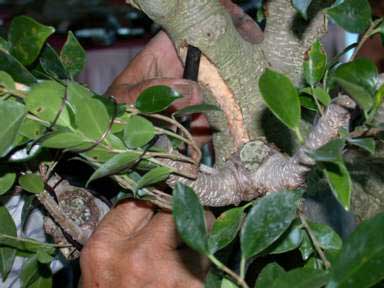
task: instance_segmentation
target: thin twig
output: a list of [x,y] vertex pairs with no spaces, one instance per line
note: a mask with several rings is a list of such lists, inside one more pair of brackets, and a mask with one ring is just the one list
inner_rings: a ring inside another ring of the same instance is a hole
[[327,270],[328,269],[332,266],[331,265],[330,262],[329,262],[320,246],[320,244],[316,238],[313,234],[312,231],[307,222],[304,215],[300,212],[299,213],[299,217],[303,226],[307,232],[312,242],[314,247],[318,254],[320,258],[324,264]]
[[223,271],[235,280],[241,287],[245,288],[249,288],[248,284],[246,283],[244,279],[243,279],[233,271],[218,260],[215,256],[211,255],[208,256],[208,257],[217,267],[218,268]]

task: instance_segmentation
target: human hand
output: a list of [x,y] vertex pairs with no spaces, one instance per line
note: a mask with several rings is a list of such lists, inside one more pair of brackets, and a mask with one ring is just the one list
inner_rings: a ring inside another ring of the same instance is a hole
[[[143,287],[170,288],[201,288],[202,284],[209,267],[208,259],[183,246],[178,236],[173,219],[171,214],[160,212],[155,214],[150,204],[140,201],[128,201],[120,204],[111,210],[99,225],[94,233],[81,252],[80,262],[82,273],[82,288],[105,288],[113,287],[126,288],[130,287],[139,288]],[[213,221],[213,215],[207,213],[206,217],[208,224]]]

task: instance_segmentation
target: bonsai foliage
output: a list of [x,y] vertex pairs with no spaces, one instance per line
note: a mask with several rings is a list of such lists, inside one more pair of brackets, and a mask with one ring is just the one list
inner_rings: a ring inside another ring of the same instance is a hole
[[[108,177],[120,186],[120,192],[113,200],[113,205],[126,198],[145,199],[163,209],[172,211],[180,235],[187,245],[210,259],[213,266],[206,280],[206,287],[335,287],[371,287],[383,281],[384,221],[380,192],[372,192],[376,204],[368,209],[364,198],[353,189],[353,174],[349,172],[351,159],[369,159],[380,156],[383,88],[381,78],[374,64],[367,59],[356,59],[356,52],[372,35],[383,32],[383,19],[372,20],[369,4],[366,0],[322,1],[304,1],[272,0],[265,4],[266,26],[260,37],[244,39],[237,31],[230,16],[218,1],[135,0],[131,3],[163,26],[174,42],[181,57],[185,54],[185,43],[198,47],[203,54],[200,66],[199,82],[206,87],[206,104],[191,106],[170,115],[166,110],[175,101],[183,96],[166,86],[155,86],[144,91],[133,105],[117,104],[113,97],[98,95],[74,80],[85,64],[85,53],[71,31],[62,50],[58,52],[46,42],[55,30],[24,16],[14,18],[9,29],[8,40],[0,39],[0,162],[0,195],[4,195],[0,208],[0,273],[4,281],[7,277],[17,254],[26,258],[20,277],[23,287],[51,287],[50,262],[61,254],[74,258],[108,209],[106,204],[87,190],[88,184]],[[307,200],[315,184],[321,190],[326,182],[341,208],[358,214],[361,224],[344,240],[322,220],[324,215],[310,213]],[[31,207],[37,207],[46,214],[45,228],[56,243],[42,243],[23,237],[4,205],[6,196],[19,193],[25,200],[21,226],[28,220]],[[202,153],[187,128],[180,124],[181,115],[206,112],[211,124],[219,130],[213,135],[217,165],[211,167],[201,164]],[[329,58],[318,40],[326,30],[327,17],[348,31],[362,33],[361,41],[344,50],[356,49],[349,63],[340,63],[340,56]],[[82,188],[61,179],[56,168],[64,161],[81,161],[95,169]],[[206,226],[203,206],[225,206],[210,231]],[[279,130],[278,136],[287,135],[283,142],[269,134],[272,128],[263,126],[265,113]],[[290,266],[280,266],[283,255],[300,255]],[[179,16],[192,7],[206,11],[195,17]],[[254,270],[253,263],[257,263],[260,271]]]

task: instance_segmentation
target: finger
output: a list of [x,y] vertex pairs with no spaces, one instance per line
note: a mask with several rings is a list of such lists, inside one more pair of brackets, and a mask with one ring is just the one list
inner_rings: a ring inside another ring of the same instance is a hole
[[231,16],[235,27],[240,34],[243,38],[245,40],[249,42],[254,44],[261,43],[264,37],[263,32],[254,20],[243,11],[239,6],[235,4],[230,0],[220,0],[221,3],[226,9]]
[[122,203],[121,203],[112,209],[104,218],[98,226],[95,232],[92,236],[91,239],[95,241],[113,241],[124,240],[137,234],[150,220],[154,213],[153,208],[149,203],[142,201],[127,201]]
[[182,78],[183,66],[177,54],[173,43],[165,32],[161,31],[154,37],[151,40],[139,54],[132,60],[124,71],[116,78],[112,84],[112,86],[123,84],[136,84],[146,79],[162,77],[171,78]]

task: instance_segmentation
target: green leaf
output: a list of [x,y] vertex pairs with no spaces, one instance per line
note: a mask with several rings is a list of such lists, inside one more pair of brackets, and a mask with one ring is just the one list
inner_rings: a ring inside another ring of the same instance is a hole
[[60,58],[67,72],[72,78],[78,74],[82,71],[85,65],[86,61],[86,53],[72,32],[70,31],[68,35],[67,39],[62,49],[60,54]]
[[118,154],[114,156],[106,162],[103,164],[92,174],[87,183],[87,185],[92,181],[110,175],[117,174],[122,171],[127,169],[133,165],[139,158],[140,154],[132,152],[126,152],[124,153]]
[[333,250],[337,250],[341,249],[342,245],[342,241],[338,234],[331,228],[328,226],[323,224],[311,222],[308,222],[310,228],[312,232],[312,233],[317,240],[320,245],[320,247],[326,250],[333,249]]
[[173,214],[178,232],[185,243],[193,249],[202,254],[208,254],[207,228],[206,227],[204,211],[197,196],[191,188],[181,183],[177,183],[173,191],[173,201],[172,205],[173,209]]
[[339,25],[346,30],[353,33],[362,33],[367,29],[371,22],[371,14],[372,14],[370,6],[367,0],[346,0],[342,1],[338,1],[335,5],[331,7],[326,10],[327,14]]
[[156,183],[161,182],[168,178],[168,177],[172,171],[170,168],[164,167],[156,167],[145,174],[137,183],[137,187],[138,189],[142,188],[146,186],[149,186]]
[[0,71],[0,86],[4,87],[6,90],[11,91],[15,89],[15,83],[12,77],[7,73],[3,71]]
[[357,227],[345,241],[342,249],[339,255],[331,269],[331,279],[326,288],[338,287],[358,288],[370,287],[384,279],[384,229],[384,214],[382,213],[373,218],[364,222]]
[[152,123],[143,117],[134,115],[128,119],[124,129],[124,141],[128,147],[133,148],[141,147],[148,143],[148,142],[152,140],[155,135],[155,129]]
[[367,151],[372,155],[375,154],[376,146],[375,140],[372,138],[354,138],[352,139],[348,139],[348,142],[353,145],[357,146]]
[[[26,105],[30,112],[43,120],[50,122],[53,122],[63,105],[63,100],[65,92],[65,87],[55,81],[48,80],[34,85],[32,86],[30,91],[25,99]],[[66,104],[64,106],[57,121],[57,124],[66,127],[70,127],[71,123],[69,114]]]
[[344,209],[349,210],[350,204],[352,185],[351,179],[348,171],[343,162],[328,162],[324,164],[325,168],[324,171],[325,175],[333,193],[340,203],[344,208]]
[[148,88],[141,93],[137,99],[135,103],[135,107],[140,111],[146,113],[155,113],[160,112],[166,109],[176,100],[183,97],[178,92],[166,86],[154,86],[149,88]]
[[37,79],[15,58],[11,55],[9,54],[5,51],[0,49],[0,70],[3,71],[7,72],[15,81],[28,85],[32,85],[32,84],[37,82]]
[[278,264],[274,262],[272,262],[263,268],[258,277],[255,284],[255,288],[270,288],[272,284],[275,280],[287,272]]
[[0,37],[0,50],[4,50],[5,52],[9,52],[9,51],[11,47],[10,43],[6,40],[4,38]]
[[[15,258],[16,252],[13,248],[0,246],[0,272],[4,281],[6,279],[12,267]],[[16,237],[16,227],[14,222],[11,216],[6,208],[0,206],[0,233]]]
[[10,172],[8,169],[4,168],[0,170],[0,195],[2,195],[9,191],[13,185],[16,179],[16,175],[14,172]]
[[66,79],[67,77],[67,73],[64,66],[61,61],[59,56],[55,50],[56,49],[52,48],[49,44],[45,44],[47,45],[43,48],[41,55],[39,59],[41,67],[45,72],[46,73],[51,76],[58,79]]
[[226,278],[223,278],[221,285],[221,288],[237,288],[239,287],[230,280]]
[[285,232],[276,244],[274,248],[270,251],[270,254],[279,254],[287,252],[295,249],[299,247],[303,239],[303,231],[296,225],[292,225],[292,226],[289,230]]
[[306,82],[313,88],[317,82],[320,82],[323,77],[326,70],[327,64],[327,57],[326,53],[319,40],[317,40],[312,46],[308,52],[308,59],[304,61],[304,74]]
[[218,106],[210,104],[204,104],[199,104],[185,107],[185,108],[179,110],[174,113],[175,116],[190,114],[206,112],[217,111],[222,111]]
[[208,241],[209,253],[213,254],[222,249],[232,242],[236,236],[240,229],[244,215],[244,209],[241,207],[237,208],[233,208],[224,212],[217,218],[209,235]]
[[[56,132],[46,137],[42,143],[43,147],[54,148],[59,149],[72,148],[80,145],[85,143],[86,139],[75,133],[71,132]],[[90,145],[89,143],[88,146]]]
[[19,134],[29,139],[36,139],[42,135],[46,128],[46,127],[41,124],[40,123],[27,118],[24,118],[24,119],[19,129]]
[[43,250],[38,250],[36,254],[36,255],[38,262],[44,264],[48,264],[52,262],[53,258],[50,254]]
[[300,96],[300,100],[301,106],[309,110],[317,112],[318,110],[316,103],[313,98],[305,94],[301,94]]
[[22,64],[26,66],[31,64],[35,61],[39,54],[44,44],[50,35],[52,35],[56,30],[52,27],[43,25],[37,22],[33,19],[29,17],[23,16],[18,16],[13,19],[10,25],[8,36],[8,39],[11,44],[11,54],[15,56]]
[[341,161],[342,157],[343,149],[345,145],[345,140],[341,139],[335,139],[322,146],[315,151],[309,154],[315,161],[322,162],[326,162]]
[[300,288],[319,288],[324,286],[328,282],[329,278],[329,274],[325,271],[311,269],[305,268],[299,268],[292,270],[285,273],[275,280],[272,285],[269,286],[272,288],[293,288],[291,287]]
[[321,87],[317,87],[313,88],[308,87],[303,89],[302,88],[302,92],[306,93],[313,96],[314,97],[325,106],[329,105],[331,102],[331,98],[329,94],[322,88]]
[[304,261],[308,260],[314,251],[313,247],[312,242],[309,237],[306,231],[303,234],[303,239],[301,244],[299,248],[300,252],[301,252],[302,258]]
[[49,266],[38,263],[37,256],[33,256],[27,260],[24,264],[21,271],[20,276],[21,284],[22,282],[21,288],[48,288],[52,287],[52,276],[50,271]]
[[296,216],[298,197],[296,193],[285,191],[281,192],[271,193],[256,202],[247,216],[242,228],[240,237],[242,253],[245,258],[249,258],[258,254],[275,242],[288,228]]
[[312,1],[313,0],[292,0],[293,7],[301,14],[303,18],[307,20],[308,19],[307,12],[308,9]]
[[0,158],[5,156],[12,148],[13,150],[18,131],[21,125],[26,113],[25,106],[15,101],[6,101],[0,100],[0,114],[2,118],[0,122]]
[[259,83],[260,90],[263,98],[269,108],[277,118],[281,120],[286,126],[292,129],[299,129],[301,117],[299,96],[296,89],[288,78],[284,75],[278,72],[268,69],[267,68],[260,78]]
[[30,255],[31,254],[35,254],[40,251],[41,251],[50,255],[54,254],[56,250],[54,246],[51,245],[53,244],[48,244],[41,242],[28,238],[18,238],[7,235],[0,232],[0,245],[16,249],[18,252],[22,252]]
[[31,194],[29,194],[24,197],[23,196],[24,202],[24,204],[22,209],[21,218],[20,224],[22,229],[24,229],[25,225],[27,222],[28,218],[35,207],[34,203],[33,202],[35,198],[35,195]]
[[32,193],[36,194],[40,193],[44,191],[44,184],[43,180],[40,175],[36,174],[27,174],[19,177],[19,180],[18,180],[21,187],[25,190]]
[[358,104],[364,111],[368,111],[372,107],[377,84],[378,74],[376,66],[369,60],[365,59],[359,59],[339,66],[335,73],[334,78],[337,82]]

